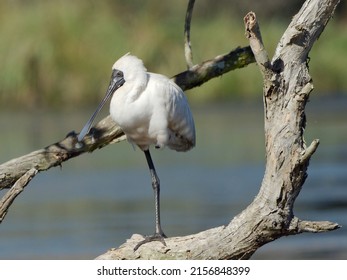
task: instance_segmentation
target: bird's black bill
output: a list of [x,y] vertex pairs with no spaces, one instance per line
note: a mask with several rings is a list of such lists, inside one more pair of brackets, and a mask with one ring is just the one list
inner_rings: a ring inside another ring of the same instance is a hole
[[78,137],[78,141],[80,142],[88,133],[90,129],[95,118],[109,98],[110,98],[117,89],[123,85],[125,81],[123,76],[123,72],[118,70],[113,70],[110,83],[105,96],[98,106],[96,110],[91,117],[87,122],[81,131]]

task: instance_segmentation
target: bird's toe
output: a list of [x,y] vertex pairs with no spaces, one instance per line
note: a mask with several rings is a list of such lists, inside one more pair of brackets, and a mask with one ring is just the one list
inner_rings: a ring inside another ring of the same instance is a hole
[[155,234],[150,236],[146,236],[145,239],[138,243],[134,248],[134,252],[140,247],[145,244],[148,243],[155,241],[159,241],[160,242],[165,246],[166,246],[165,238],[167,238],[167,236],[163,233],[155,233]]

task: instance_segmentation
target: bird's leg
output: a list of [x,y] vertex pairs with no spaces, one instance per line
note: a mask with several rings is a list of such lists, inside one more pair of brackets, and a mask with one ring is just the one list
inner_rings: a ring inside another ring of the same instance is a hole
[[151,176],[152,183],[152,187],[154,192],[155,208],[155,231],[154,235],[150,236],[146,236],[144,240],[140,242],[135,246],[134,251],[135,251],[142,245],[149,242],[155,241],[159,241],[166,245],[164,238],[166,238],[166,236],[162,230],[161,226],[160,217],[160,182],[155,169],[149,150],[144,151],[149,168]]

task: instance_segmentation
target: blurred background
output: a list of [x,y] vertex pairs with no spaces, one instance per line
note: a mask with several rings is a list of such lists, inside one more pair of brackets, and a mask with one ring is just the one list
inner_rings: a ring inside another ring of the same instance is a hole
[[[132,0],[76,1],[2,0],[0,4],[0,115],[1,143],[0,162],[4,162],[60,140],[71,130],[79,131],[104,95],[114,61],[129,51],[143,59],[148,70],[172,76],[186,69],[183,51],[183,31],[187,0],[168,1],[150,0],[146,1]],[[140,151],[123,142],[74,159],[57,168],[39,174],[12,206],[8,215],[0,227],[0,259],[89,259],[123,243],[132,233],[151,234],[154,229],[154,210],[150,180],[144,156]],[[164,230],[168,236],[185,235],[227,223],[250,203],[259,190],[264,170],[264,143],[262,97],[262,80],[257,66],[253,64],[242,69],[231,72],[187,92],[195,119],[197,132],[197,147],[188,153],[178,153],[168,150],[152,152],[162,184],[162,215]],[[308,143],[318,137],[321,143],[310,164],[308,178],[296,204],[295,213],[301,219],[336,221],[344,227],[334,232],[319,234],[304,234],[282,238],[266,245],[256,252],[253,258],[316,259],[347,259],[347,253],[347,172],[347,118],[346,114],[347,100],[346,58],[347,42],[347,5],[343,2],[310,53],[310,71],[315,88],[307,108],[307,127],[305,136]],[[194,62],[198,63],[249,44],[244,35],[243,17],[249,11],[256,12],[266,48],[271,57],[282,34],[304,1],[231,1],[197,0],[194,8],[191,32]],[[109,112],[106,108],[100,118]]]

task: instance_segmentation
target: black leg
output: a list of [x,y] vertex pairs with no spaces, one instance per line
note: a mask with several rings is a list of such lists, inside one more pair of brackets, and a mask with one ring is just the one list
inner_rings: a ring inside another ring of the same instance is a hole
[[161,226],[160,217],[160,182],[155,169],[149,150],[144,151],[150,172],[152,183],[152,187],[154,192],[155,208],[155,234],[151,236],[146,236],[144,240],[140,242],[135,246],[134,251],[135,251],[142,245],[149,242],[156,241],[161,241],[165,246],[166,244],[163,238],[166,238],[166,236],[162,230]]

